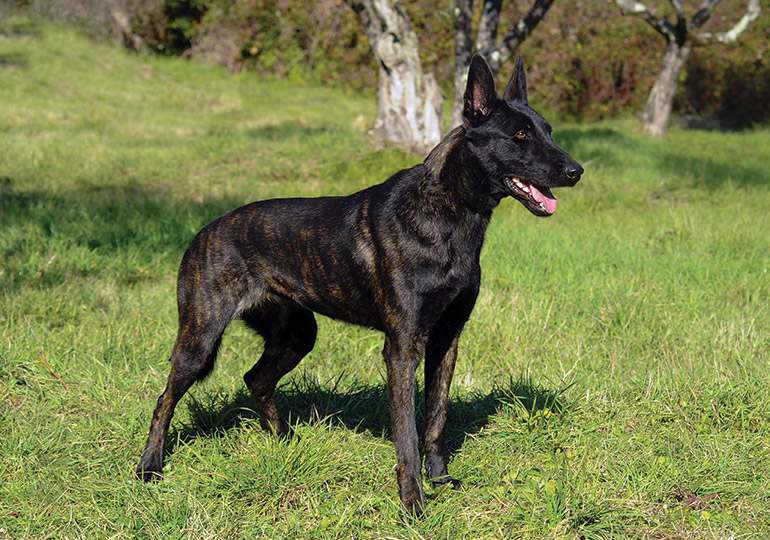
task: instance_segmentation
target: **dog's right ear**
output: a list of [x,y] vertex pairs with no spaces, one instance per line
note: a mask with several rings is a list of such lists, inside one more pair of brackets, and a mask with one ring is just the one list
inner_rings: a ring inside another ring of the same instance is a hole
[[503,99],[507,101],[521,101],[527,104],[527,85],[525,71],[523,61],[520,53],[517,58],[513,74],[503,94]]
[[464,95],[464,109],[463,114],[466,124],[473,126],[477,125],[486,119],[491,112],[492,108],[497,97],[492,74],[484,58],[480,54],[475,54],[472,59],[470,64],[466,89]]

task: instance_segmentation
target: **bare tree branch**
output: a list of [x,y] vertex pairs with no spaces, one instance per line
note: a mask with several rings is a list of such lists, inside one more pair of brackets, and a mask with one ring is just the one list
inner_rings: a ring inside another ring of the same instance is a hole
[[496,41],[501,8],[502,4],[502,0],[485,0],[483,5],[481,17],[478,30],[475,48],[476,52],[480,53],[487,58],[493,49]]
[[686,21],[687,18],[683,8],[679,0],[669,0],[674,10],[678,21]]
[[472,8],[473,0],[453,0],[453,15],[455,30],[455,92],[451,120],[451,126],[459,125],[462,121],[462,111],[460,105],[462,101],[467,79],[468,69],[473,52],[473,46],[471,38],[471,20],[473,15]]
[[623,15],[636,15],[641,17],[654,29],[662,35],[669,42],[677,42],[677,34],[675,26],[664,18],[657,15],[655,11],[645,4],[632,0],[615,0]]
[[471,21],[473,17],[473,0],[452,0],[452,13],[456,29],[455,48],[455,95],[452,111],[452,125],[458,125],[462,120],[463,95],[466,84],[468,66],[474,50],[484,55],[493,74],[498,72],[502,64],[510,58],[518,47],[529,35],[544,17],[554,0],[533,0],[529,10],[499,44],[496,44],[499,21],[503,0],[483,0],[483,4],[477,37],[474,44],[471,38]]
[[724,32],[712,33],[700,33],[694,34],[695,39],[700,43],[704,43],[717,42],[725,44],[731,44],[736,42],[740,37],[759,17],[761,9],[759,0],[749,0],[746,11],[741,19],[730,29]]
[[638,15],[664,36],[667,42],[667,48],[662,67],[657,79],[650,92],[642,117],[644,132],[660,137],[666,132],[671,112],[679,75],[693,46],[709,42],[734,43],[760,15],[760,0],[748,0],[748,6],[745,14],[732,28],[725,32],[715,33],[698,33],[697,31],[711,16],[720,0],[702,0],[698,10],[688,23],[681,0],[669,0],[676,14],[676,25],[658,16],[653,9],[640,1],[632,0],[615,0],[623,15]]
[[710,17],[720,0],[704,0],[696,13],[691,20],[688,26],[689,31],[693,31],[701,27]]
[[501,65],[509,59],[513,53],[535,28],[546,14],[554,0],[536,0],[531,8],[526,14],[496,48],[489,52],[487,59],[489,66],[493,73],[497,73]]
[[688,33],[688,21],[680,0],[669,0],[674,9],[676,17],[675,32],[677,41],[680,45],[683,44],[687,37]]

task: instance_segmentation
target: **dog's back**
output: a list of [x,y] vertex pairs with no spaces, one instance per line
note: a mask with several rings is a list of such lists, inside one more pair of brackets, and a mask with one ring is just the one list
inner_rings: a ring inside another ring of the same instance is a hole
[[[334,197],[277,199],[257,202],[232,210],[211,223],[196,236],[185,254],[179,271],[178,296],[180,313],[188,310],[188,304],[213,304],[200,298],[200,290],[208,291],[225,312],[219,315],[232,319],[267,302],[288,298],[318,313],[352,323],[383,330],[388,327],[390,316],[399,302],[412,303],[413,299],[398,300],[405,294],[443,294],[460,289],[477,278],[472,268],[478,249],[473,237],[481,237],[489,216],[474,214],[459,224],[457,218],[466,206],[453,184],[441,176],[429,159],[424,163],[399,172],[384,182],[348,196]],[[457,140],[456,136],[447,139],[434,153],[442,156],[441,164],[446,164]]]

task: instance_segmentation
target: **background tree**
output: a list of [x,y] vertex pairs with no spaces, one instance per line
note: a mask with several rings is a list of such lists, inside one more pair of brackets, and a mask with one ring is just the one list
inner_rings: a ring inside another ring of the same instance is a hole
[[[373,56],[371,44],[356,12],[340,0],[163,0],[0,0],[0,6],[14,6],[75,24],[91,36],[133,47],[137,35],[148,52],[179,56],[237,71],[254,71],[261,77],[275,77],[342,88],[349,92],[374,93],[380,64]],[[553,2],[533,33],[526,34],[528,78],[537,89],[535,100],[551,115],[590,121],[642,111],[657,77],[665,50],[655,25],[641,24],[633,17],[619,17],[616,0],[584,0],[580,2]],[[692,35],[693,46],[680,75],[672,110],[685,112],[701,125],[737,127],[770,123],[770,17],[766,9],[732,47],[700,46]],[[490,58],[499,47],[485,36],[497,35],[497,41],[504,43],[507,29],[532,28],[547,6],[532,0],[503,4],[501,0],[436,4],[435,0],[400,0],[417,37],[422,71],[435,74],[442,94],[449,97],[464,86],[463,73],[472,51],[481,49]],[[698,33],[715,32],[732,25],[745,11],[748,0],[722,0]],[[638,0],[673,21],[669,0]],[[117,20],[108,5],[118,5],[131,27]],[[704,0],[681,0],[691,15]],[[456,7],[465,8],[466,20],[455,20]],[[455,45],[461,53],[455,61]]]
[[455,91],[452,112],[452,126],[461,123],[463,95],[470,60],[474,52],[478,52],[486,58],[493,75],[497,75],[500,68],[513,54],[539,23],[551,7],[553,0],[535,0],[527,12],[504,37],[501,41],[497,42],[498,30],[503,0],[484,0],[476,38],[474,45],[471,35],[471,22],[473,15],[473,0],[454,0],[453,11],[456,32],[455,41]]
[[642,117],[642,128],[645,133],[662,138],[667,129],[680,74],[693,45],[717,42],[727,44],[734,43],[760,15],[760,0],[749,0],[746,11],[739,21],[729,31],[718,33],[698,32],[711,16],[720,0],[704,0],[695,14],[688,20],[681,2],[677,0],[669,0],[674,11],[675,21],[671,22],[667,18],[659,16],[654,9],[644,3],[633,0],[614,0],[623,14],[640,16],[666,40],[667,46],[660,72],[650,92]]
[[422,153],[436,145],[441,137],[443,99],[434,76],[423,71],[419,55],[418,39],[400,0],[344,0],[356,12],[363,26],[378,66],[378,110],[374,128],[375,136],[383,143],[392,144]]
[[131,26],[131,19],[125,10],[123,5],[116,0],[106,0],[105,4],[109,11],[116,25],[122,34],[125,46],[139,52],[145,50],[145,45],[141,36],[134,32]]
[[[442,98],[433,74],[423,72],[419,56],[418,40],[400,0],[344,0],[359,16],[379,66],[378,85],[378,113],[374,129],[376,136],[386,143],[423,151],[435,145],[441,137]],[[498,43],[497,38],[503,0],[488,0],[483,3],[475,46],[471,38],[471,21],[473,13],[473,0],[455,0],[453,11],[456,32],[455,43],[455,61],[454,100],[452,110],[452,127],[461,123],[462,102],[469,62],[474,52],[483,53],[494,75],[513,54],[546,14],[554,0],[535,0],[531,8]]]

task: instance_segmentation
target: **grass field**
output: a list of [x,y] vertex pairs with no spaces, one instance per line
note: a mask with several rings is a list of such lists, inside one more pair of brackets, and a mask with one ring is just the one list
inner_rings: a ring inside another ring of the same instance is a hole
[[462,492],[433,492],[425,520],[405,525],[400,518],[379,334],[320,318],[317,348],[282,385],[278,398],[300,438],[279,444],[261,429],[240,378],[260,354],[260,344],[238,323],[227,332],[216,371],[184,399],[173,422],[164,482],[146,486],[133,479],[156,399],[163,387],[176,323],[175,272],[185,247],[200,227],[231,207],[266,197],[349,193],[419,161],[401,151],[372,151],[361,123],[374,118],[374,99],[218,71],[176,60],[136,56],[89,42],[71,30],[18,16],[0,24],[0,538],[185,538],[356,539],[639,538],[664,539],[769,538],[770,530],[770,130],[727,133],[673,129],[664,141],[642,138],[633,119],[581,125],[554,122],[556,140],[586,166],[585,178],[573,190],[561,190],[559,212],[549,220],[535,218],[514,201],[503,201],[494,218],[482,253],[483,291],[462,340],[449,417],[450,471],[466,485]]

